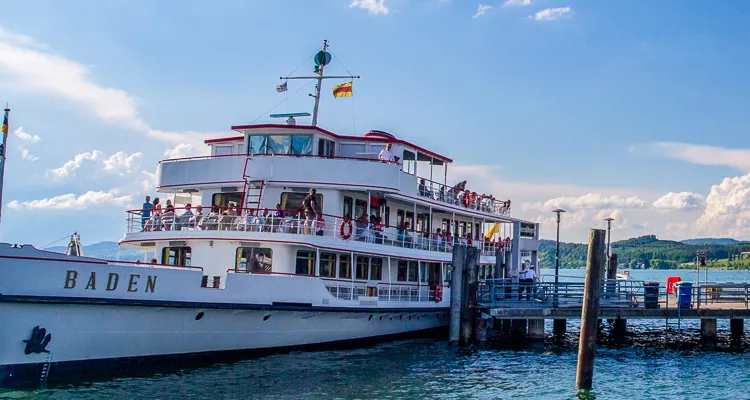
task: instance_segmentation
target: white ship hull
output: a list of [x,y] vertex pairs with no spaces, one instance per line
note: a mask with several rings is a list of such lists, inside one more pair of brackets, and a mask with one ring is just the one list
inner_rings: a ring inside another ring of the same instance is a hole
[[[0,388],[40,381],[44,364],[51,362],[48,379],[60,379],[59,374],[117,364],[122,361],[185,355],[205,355],[258,350],[269,350],[392,337],[447,326],[447,302],[418,305],[395,301],[385,305],[375,300],[342,301],[330,295],[319,279],[301,279],[297,277],[229,274],[226,289],[200,288],[201,272],[139,266],[125,266],[95,261],[77,262],[42,259],[36,253],[52,258],[66,258],[30,248],[10,249],[20,255],[9,259],[6,251],[0,252],[0,270],[7,279],[0,290]],[[52,337],[44,352],[26,354],[27,343],[35,326],[43,327]],[[117,289],[108,290],[110,273],[120,276]],[[131,275],[139,275],[134,286],[130,287]],[[346,304],[367,302],[368,306],[351,306]],[[155,284],[146,290],[149,275]],[[96,289],[90,288],[92,271]],[[76,274],[75,286],[69,279]]]

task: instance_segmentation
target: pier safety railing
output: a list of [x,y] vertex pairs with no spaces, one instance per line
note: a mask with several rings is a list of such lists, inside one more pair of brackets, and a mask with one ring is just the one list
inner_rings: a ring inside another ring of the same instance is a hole
[[[185,207],[175,207],[173,213],[166,213],[163,208],[161,215],[152,215],[146,218],[141,215],[142,210],[131,210],[127,212],[127,232],[211,230],[212,231],[237,231],[279,234],[313,235],[336,238],[345,241],[357,241],[413,249],[451,253],[454,245],[468,245],[478,248],[483,256],[494,256],[498,247],[507,252],[512,249],[512,241],[508,237],[497,242],[485,240],[480,234],[480,239],[453,236],[409,229],[399,229],[395,227],[337,216],[319,213],[316,219],[306,221],[302,211],[285,211],[285,217],[277,217],[273,209],[248,208],[241,210],[234,209],[229,213],[225,214],[214,212],[195,216],[197,205],[190,209],[193,215],[177,215],[185,212]],[[212,210],[208,206],[202,210]]]
[[[555,305],[559,307],[580,307],[583,301],[584,289],[584,282],[560,282],[556,285],[552,282],[541,281],[532,283],[520,282],[513,282],[509,279],[480,279],[477,291],[477,303],[483,306],[499,306],[525,308],[546,308]],[[644,294],[642,282],[637,281],[611,280],[603,280],[601,290],[601,305],[617,307],[638,307]]]
[[[750,282],[708,282],[681,289],[677,286],[671,291],[666,287],[666,283],[650,281],[622,280],[603,280],[601,284],[601,307],[628,307],[678,309],[750,309]],[[522,282],[513,283],[510,279],[496,279],[480,280],[477,292],[477,301],[481,306],[519,308],[546,308],[555,306],[561,307],[581,307],[583,299],[584,285],[582,278],[578,277],[578,281],[565,281],[555,284],[545,279],[530,284]]]

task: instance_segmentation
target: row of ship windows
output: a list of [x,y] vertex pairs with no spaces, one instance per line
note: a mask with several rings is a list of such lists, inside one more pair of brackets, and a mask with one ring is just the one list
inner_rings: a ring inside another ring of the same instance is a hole
[[[354,272],[351,264],[352,260],[351,255],[328,252],[321,252],[319,269],[316,273],[316,251],[298,250],[296,255],[295,274],[304,275],[312,275],[333,278],[351,279],[353,271],[355,280],[382,280],[384,259],[380,257],[374,257],[358,255],[354,257]],[[436,284],[440,282],[442,266],[440,263],[420,263],[416,261],[396,260],[397,264],[395,280],[399,282],[418,282]],[[238,247],[236,251],[235,268],[236,272],[272,272],[273,251],[269,248],[253,247]],[[166,265],[179,265],[190,266],[192,251],[188,245],[181,247],[165,247],[162,251],[162,263]]]

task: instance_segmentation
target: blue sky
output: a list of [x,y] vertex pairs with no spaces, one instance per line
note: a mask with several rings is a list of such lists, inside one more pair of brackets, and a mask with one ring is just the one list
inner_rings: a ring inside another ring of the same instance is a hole
[[667,1],[658,2],[526,0],[502,1],[424,0],[223,1],[213,5],[196,1],[87,1],[65,2],[28,0],[3,4],[0,21],[0,98],[12,106],[1,237],[7,241],[43,245],[78,229],[88,243],[122,237],[126,206],[139,204],[144,194],[152,191],[155,163],[164,156],[202,152],[201,139],[227,131],[231,125],[268,121],[268,111],[309,111],[312,105],[302,82],[290,82],[288,94],[302,91],[274,109],[286,96],[273,90],[281,74],[311,72],[311,57],[326,38],[336,59],[327,73],[353,72],[363,78],[354,82],[354,99],[323,99],[319,125],[342,134],[357,134],[380,128],[454,158],[453,179],[467,178],[473,188],[513,199],[515,215],[541,222],[546,236],[553,231],[549,210],[558,206],[567,208],[562,237],[580,241],[607,216],[616,217],[614,239],[653,233],[669,239],[725,235],[750,240],[750,148],[746,139],[750,122],[750,82],[743,72],[750,70],[750,4],[742,2]]

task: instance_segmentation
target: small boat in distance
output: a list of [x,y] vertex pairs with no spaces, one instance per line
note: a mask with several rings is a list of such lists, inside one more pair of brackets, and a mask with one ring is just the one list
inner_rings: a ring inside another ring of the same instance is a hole
[[621,272],[616,273],[616,280],[632,280],[632,278],[629,270],[625,270]]

